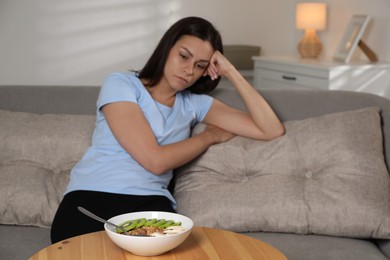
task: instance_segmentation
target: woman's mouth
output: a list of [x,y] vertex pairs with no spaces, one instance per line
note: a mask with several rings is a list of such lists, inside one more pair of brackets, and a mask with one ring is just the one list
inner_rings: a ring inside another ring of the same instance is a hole
[[188,84],[189,81],[185,78],[178,76],[176,77],[181,81],[186,84]]

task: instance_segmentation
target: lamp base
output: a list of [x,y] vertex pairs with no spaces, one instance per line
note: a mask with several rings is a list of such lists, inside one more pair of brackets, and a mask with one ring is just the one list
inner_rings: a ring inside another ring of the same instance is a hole
[[298,45],[298,49],[299,53],[302,58],[317,58],[321,52],[322,50],[322,44],[318,37],[317,36],[315,30],[310,29],[306,29],[308,30],[305,30],[305,34],[301,41],[300,41]]

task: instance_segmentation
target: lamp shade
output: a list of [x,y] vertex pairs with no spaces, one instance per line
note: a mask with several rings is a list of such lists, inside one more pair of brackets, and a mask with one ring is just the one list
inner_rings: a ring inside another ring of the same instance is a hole
[[326,3],[298,3],[296,7],[296,28],[301,29],[305,29],[324,30],[326,27]]

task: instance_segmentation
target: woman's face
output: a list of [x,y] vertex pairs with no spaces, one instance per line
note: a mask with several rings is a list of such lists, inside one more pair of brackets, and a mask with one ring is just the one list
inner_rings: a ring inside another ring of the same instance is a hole
[[187,88],[197,81],[200,77],[204,75],[210,60],[214,52],[212,45],[208,42],[194,36],[186,35],[180,38],[171,49],[165,65],[163,79],[170,87],[176,91],[180,91]]

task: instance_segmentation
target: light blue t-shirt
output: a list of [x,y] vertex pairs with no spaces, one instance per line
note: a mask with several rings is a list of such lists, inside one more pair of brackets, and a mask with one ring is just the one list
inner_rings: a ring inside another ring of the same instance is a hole
[[149,123],[159,144],[164,145],[181,141],[189,137],[192,126],[204,119],[212,104],[213,98],[207,95],[194,94],[188,91],[184,91],[177,93],[173,107],[169,107],[159,103],[154,100],[141,82],[133,72],[126,73],[113,73],[107,77],[102,86],[97,102],[97,111],[96,126],[92,138],[92,144],[81,159],[72,170],[69,184],[65,193],[77,190],[87,190],[134,195],[162,195],[167,197],[172,201],[174,208],[177,204],[167,188],[172,177],[172,170],[158,176],[147,171],[120,146],[110,130],[101,109],[105,104],[122,101],[135,102],[140,107]]

